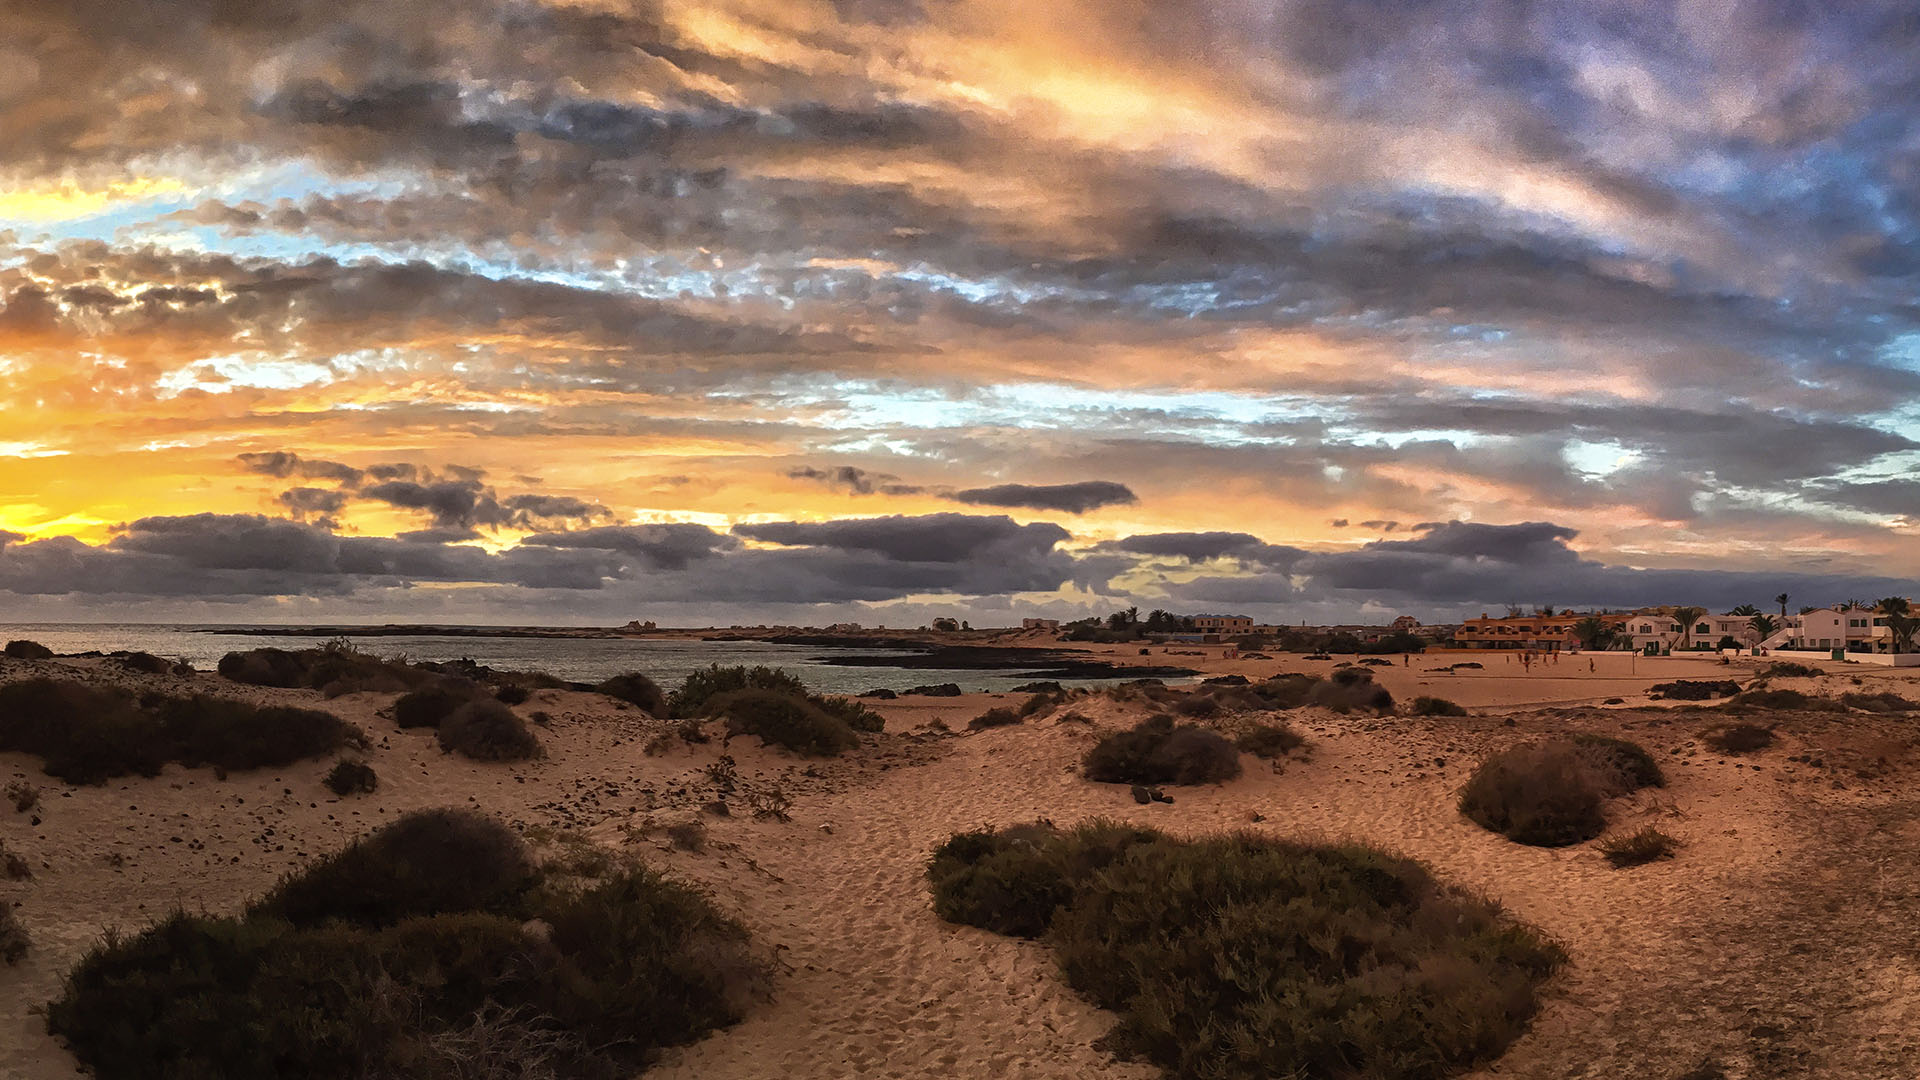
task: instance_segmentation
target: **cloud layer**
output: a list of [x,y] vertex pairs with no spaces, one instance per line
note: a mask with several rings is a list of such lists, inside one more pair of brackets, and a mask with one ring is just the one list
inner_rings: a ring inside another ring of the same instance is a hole
[[50,575],[84,564],[130,606],[174,521],[209,530],[209,552],[277,536],[303,558],[279,567],[184,565],[182,580],[235,597],[332,596],[347,604],[500,602],[569,617],[550,589],[615,593],[725,565],[783,569],[789,581],[715,573],[706,596],[738,617],[809,602],[857,618],[860,603],[1094,607],[1122,597],[1354,615],[1371,603],[1498,604],[1552,583],[1615,599],[1686,572],[1738,593],[1747,577],[1908,581],[1920,574],[1920,308],[1920,109],[1914,89],[1920,30],[1906,3],[1223,0],[1032,5],[999,0],[751,0],[596,7],[527,0],[456,0],[440,5],[5,0],[0,88],[0,530],[9,563]]

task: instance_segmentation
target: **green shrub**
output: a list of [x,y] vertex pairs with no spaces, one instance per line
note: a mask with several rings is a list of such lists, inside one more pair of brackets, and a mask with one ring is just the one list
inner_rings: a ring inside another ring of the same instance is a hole
[[398,692],[424,684],[438,677],[429,670],[397,661],[389,661],[361,652],[342,639],[318,648],[293,651],[269,648],[232,652],[223,657],[216,670],[231,681],[270,687],[314,689],[331,698],[354,692]]
[[489,698],[480,698],[468,702],[456,709],[441,722],[436,736],[443,751],[456,752],[474,760],[492,762],[529,760],[543,756],[542,744],[520,717],[508,706]]
[[1652,685],[1649,690],[1652,695],[1672,700],[1705,700],[1717,697],[1731,697],[1740,693],[1741,687],[1734,680],[1679,680]]
[[0,750],[28,753],[41,758],[44,772],[73,784],[97,784],[111,778],[132,774],[157,776],[167,759],[157,723],[132,697],[116,690],[100,689],[73,682],[40,678],[0,686]]
[[15,640],[7,643],[4,649],[4,655],[10,659],[33,660],[43,660],[55,658],[52,650],[36,642],[28,640]]
[[117,654],[113,656],[115,662],[130,671],[145,674],[162,675],[172,673],[175,667],[174,663],[150,653],[137,651]]
[[956,834],[934,851],[927,866],[935,913],[947,921],[971,925],[1004,935],[1033,938],[1044,934],[1059,907],[1069,902],[1084,879],[1109,865],[1133,844],[1154,842],[1160,835],[1150,830],[1096,821],[1079,827],[1065,843],[1052,825],[1043,823]]
[[566,958],[569,970],[554,994],[552,1016],[596,1045],[619,1046],[633,1058],[659,1047],[684,1043],[741,1020],[752,1002],[765,995],[771,983],[765,961],[752,948],[746,928],[719,913],[703,893],[643,868],[635,867],[546,912],[552,945]]
[[607,679],[595,688],[597,692],[629,703],[656,717],[666,717],[668,708],[666,695],[652,679],[642,673],[630,672]]
[[1492,1058],[1519,1036],[1536,1008],[1536,987],[1565,959],[1556,947],[1502,916],[1496,906],[1437,884],[1419,864],[1356,846],[1311,846],[1242,833],[1183,842],[1146,830],[1095,823],[1064,834],[1044,824],[956,836],[936,851],[927,868],[936,912],[949,920],[1049,941],[1068,983],[1121,1018],[1107,1044],[1124,1057],[1149,1061],[1176,1078],[1231,1080],[1286,1076],[1420,1079],[1444,1077]]
[[1725,707],[1728,711],[1738,713],[1763,710],[1770,711],[1842,712],[1847,708],[1839,701],[1827,698],[1809,696],[1798,691],[1781,689],[1750,689],[1733,697]]
[[1422,716],[1465,716],[1470,714],[1465,708],[1447,699],[1423,695],[1413,698],[1410,709],[1411,715]]
[[1603,788],[1611,794],[1621,794],[1647,787],[1664,787],[1666,783],[1663,771],[1650,753],[1642,747],[1628,740],[1579,731],[1567,737],[1601,771]]
[[1460,795],[1460,810],[1471,820],[1518,843],[1552,847],[1579,843],[1599,835],[1605,828],[1605,800],[1642,787],[1664,785],[1659,768],[1642,748],[1624,740],[1584,734],[1511,749],[1491,756],[1476,770]]
[[1877,693],[1851,692],[1842,694],[1840,702],[1849,707],[1866,711],[1879,713],[1920,711],[1920,701],[1909,700],[1888,690]]
[[497,688],[494,693],[494,699],[508,706],[516,706],[526,703],[532,697],[532,691],[523,685],[515,683],[508,683]]
[[1100,782],[1153,785],[1164,784],[1191,785],[1224,781],[1240,775],[1239,754],[1235,747],[1218,733],[1192,725],[1175,726],[1170,716],[1153,716],[1132,729],[1107,736],[1089,750],[1082,764],[1086,778]]
[[742,666],[724,667],[715,664],[689,674],[680,687],[670,696],[668,706],[674,718],[702,717],[720,715],[715,703],[716,698],[746,690],[766,690],[802,698],[808,696],[807,688],[799,679],[782,670],[759,666],[750,668]]
[[1707,733],[1703,740],[1712,748],[1722,753],[1737,754],[1759,750],[1771,746],[1776,740],[1774,733],[1767,728],[1751,724],[1736,724]]
[[278,706],[258,707],[245,702],[199,695],[191,698],[160,699],[155,708],[168,758],[188,766],[209,765],[236,771],[284,765],[329,754],[345,746],[365,745],[365,736],[358,728],[325,711]]
[[371,766],[363,762],[342,760],[333,767],[323,781],[326,787],[337,795],[372,793],[377,787],[377,775]]
[[401,696],[394,703],[393,714],[397,726],[403,729],[423,727],[436,727],[457,709],[481,696],[481,690],[476,684],[462,679],[441,679]]
[[1343,714],[1359,710],[1368,710],[1378,714],[1391,713],[1394,701],[1390,692],[1374,683],[1372,673],[1365,668],[1348,667],[1336,669],[1330,678],[1313,684],[1307,692],[1307,703],[1321,706]]
[[970,721],[968,725],[970,730],[979,730],[996,727],[1015,725],[1022,722],[1023,716],[1012,708],[1003,706],[990,709]]
[[770,745],[777,745],[809,756],[833,756],[859,746],[859,736],[844,721],[822,710],[802,696],[768,689],[749,689],[730,692],[707,702],[706,706],[726,719],[728,736],[754,734]]
[[291,875],[248,909],[248,918],[269,917],[308,927],[332,918],[366,927],[390,926],[415,916],[470,910],[515,914],[522,911],[526,894],[537,881],[534,862],[518,836],[497,821],[471,810],[442,809],[414,812]]
[[1314,687],[1322,681],[1319,677],[1300,673],[1278,675],[1249,687],[1250,691],[1276,709],[1288,709],[1301,707],[1308,703]]
[[209,697],[175,698],[155,695],[140,702],[121,692],[65,681],[37,679],[0,686],[0,748],[39,755],[47,773],[75,784],[96,783],[127,774],[154,776],[169,761],[189,766],[209,765],[234,770],[285,765],[365,742],[359,729],[326,712],[282,707],[258,707],[248,703]]
[[856,700],[842,696],[808,695],[807,700],[820,710],[839,719],[857,732],[876,733],[884,730],[884,717]]
[[1599,845],[1600,852],[1617,869],[1641,865],[1662,859],[1672,858],[1678,843],[1673,838],[1653,827],[1649,826],[1633,833],[1605,837]]
[[1284,756],[1305,743],[1305,738],[1285,724],[1261,723],[1250,726],[1236,738],[1235,745],[1240,750],[1264,758],[1276,758]]
[[[274,1076],[419,1078],[423,1080],[555,1076],[608,1080],[638,1071],[660,1047],[689,1042],[741,1018],[748,1002],[764,993],[769,974],[739,924],[718,913],[703,894],[642,869],[632,869],[586,891],[538,887],[540,876],[510,833],[465,811],[408,816],[283,884],[276,896],[299,894],[306,902],[292,923],[267,898],[238,919],[173,915],[132,938],[110,935],[76,966],[46,1023],[96,1075],[122,1080],[238,1080]],[[546,933],[529,933],[528,915],[542,920]],[[397,903],[368,906],[367,894]]]

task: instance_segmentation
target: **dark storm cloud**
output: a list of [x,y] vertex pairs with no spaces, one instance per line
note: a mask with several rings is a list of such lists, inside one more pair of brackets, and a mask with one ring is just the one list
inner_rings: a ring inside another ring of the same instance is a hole
[[302,487],[287,490],[277,496],[275,500],[290,510],[298,520],[312,516],[317,516],[326,521],[331,521],[333,516],[346,506],[349,500],[349,493],[340,490]]
[[1761,571],[1642,569],[1586,559],[1567,545],[1577,531],[1547,522],[1497,525],[1455,522],[1414,525],[1415,539],[1375,541],[1352,551],[1307,553],[1282,572],[1243,577],[1213,576],[1164,586],[1173,601],[1194,605],[1231,603],[1351,609],[1362,603],[1405,610],[1477,614],[1472,608],[1498,609],[1509,603],[1621,609],[1676,603],[1699,603],[1719,612],[1743,603],[1760,603],[1782,590],[1819,604],[1851,595],[1906,594],[1916,583],[1878,575],[1795,568]]
[[791,469],[786,473],[788,478],[808,480],[855,495],[870,495],[878,493],[889,495],[909,495],[925,493],[930,490],[922,486],[902,483],[892,474],[872,472],[855,466],[840,466],[825,468],[805,466]]
[[238,459],[248,471],[282,479],[294,477],[330,480],[349,485],[358,484],[363,475],[362,470],[337,462],[303,459],[298,454],[282,451],[242,453]]
[[1283,569],[1307,554],[1303,549],[1269,544],[1250,534],[1218,531],[1176,533],[1138,534],[1096,545],[1095,550],[1119,552],[1162,558],[1177,558],[1193,563],[1233,557],[1244,562]]
[[956,501],[972,505],[1048,510],[1080,514],[1107,506],[1138,503],[1138,497],[1126,485],[1108,481],[1085,481],[1058,485],[1007,484],[958,491],[951,497]]
[[686,524],[653,524],[626,526],[606,526],[569,532],[541,534],[528,537],[523,543],[534,546],[610,552],[639,560],[643,565],[670,570],[680,570],[697,561],[707,559],[739,547],[738,540],[702,525]]
[[766,543],[871,552],[897,562],[957,562],[1003,555],[1026,555],[1049,552],[1072,535],[1053,523],[1019,524],[1009,517],[935,514],[914,517],[898,516],[818,522],[780,522],[735,525],[733,534]]
[[[1054,525],[1017,525],[1007,519],[939,515],[929,519],[824,522],[807,535],[808,546],[770,550],[745,548],[736,538],[694,524],[604,527],[531,536],[518,546],[496,553],[459,543],[472,535],[459,529],[421,530],[392,538],[344,537],[313,525],[249,515],[203,515],[135,520],[105,545],[94,546],[66,537],[0,546],[0,591],[26,595],[201,596],[217,598],[374,595],[424,582],[453,582],[521,589],[599,591],[617,586],[650,599],[692,602],[725,601],[816,604],[890,600],[926,593],[994,596],[1014,591],[1054,590],[1075,577],[1076,560],[1054,548],[1068,534]],[[924,544],[926,530],[950,538],[946,550]]]

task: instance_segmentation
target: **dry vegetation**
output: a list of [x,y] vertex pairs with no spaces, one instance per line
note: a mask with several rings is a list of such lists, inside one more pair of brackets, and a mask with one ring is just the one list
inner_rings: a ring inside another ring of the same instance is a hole
[[1067,833],[1044,824],[956,835],[935,851],[927,867],[935,911],[943,918],[1006,934],[1046,939],[1069,985],[1121,1017],[1107,1044],[1122,1056],[1152,1062],[1172,1077],[1232,1080],[1289,1076],[1351,1076],[1398,1080],[1442,1077],[1494,1056],[1521,1033],[1537,1006],[1536,987],[1564,960],[1558,948],[1503,916],[1495,905],[1445,887],[1417,863],[1354,845],[1315,846],[1244,833],[1182,841],[1145,829],[1093,821]]
[[720,914],[703,894],[637,866],[615,868],[604,880],[575,883],[554,878],[537,866],[515,834],[468,810],[417,812],[287,879],[238,918],[175,913],[132,937],[110,936],[75,967],[63,996],[48,1008],[47,1023],[97,1075],[115,1080],[249,1080],[269,1076],[385,1076],[440,1080],[541,1074],[611,1080],[644,1065],[654,1051],[732,1024],[767,986],[768,971],[740,925]]
[[1602,736],[1577,734],[1501,751],[1486,759],[1473,774],[1460,796],[1460,810],[1474,822],[1521,844],[1550,847],[1573,845],[1599,836],[1606,826],[1605,806],[1609,799],[1646,787],[1664,785],[1665,778],[1650,754],[1634,743]]

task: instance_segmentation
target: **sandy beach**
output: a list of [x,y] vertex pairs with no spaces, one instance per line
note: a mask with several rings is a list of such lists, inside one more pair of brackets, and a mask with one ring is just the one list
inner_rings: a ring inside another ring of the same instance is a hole
[[[134,676],[100,661],[0,661],[0,682],[48,674],[329,709],[370,733],[378,791],[342,800],[320,785],[331,759],[217,779],[211,770],[168,766],[160,777],[68,788],[22,754],[0,756],[0,777],[41,787],[38,808],[0,812],[0,838],[31,865],[32,880],[0,883],[33,942],[26,960],[0,972],[0,1074],[28,1078],[72,1076],[76,1066],[35,1011],[59,992],[63,974],[108,926],[133,931],[172,908],[232,912],[288,871],[414,808],[472,805],[500,818],[555,856],[587,844],[632,854],[706,888],[779,955],[773,997],[737,1026],[668,1053],[650,1077],[1153,1077],[1155,1069],[1116,1061],[1094,1044],[1113,1021],[1062,983],[1044,946],[943,923],[930,912],[923,874],[927,852],[956,830],[1048,818],[1063,825],[1103,816],[1188,835],[1243,827],[1286,837],[1352,838],[1422,859],[1442,877],[1489,895],[1560,943],[1569,955],[1529,1033],[1480,1076],[1573,1077],[1711,1076],[1909,1078],[1920,1074],[1920,882],[1915,717],[1856,712],[1767,714],[1779,742],[1741,758],[1714,754],[1699,741],[1717,714],[1648,698],[1651,685],[1678,678],[1751,680],[1758,664],[1601,655],[1525,669],[1497,653],[1430,653],[1374,669],[1398,701],[1429,693],[1469,707],[1469,717],[1361,716],[1304,707],[1287,717],[1309,740],[1306,752],[1278,766],[1248,756],[1244,775],[1225,784],[1171,789],[1173,804],[1136,805],[1126,787],[1083,780],[1078,761],[1100,733],[1137,722],[1144,707],[1097,694],[1072,703],[1091,725],[1046,718],[970,733],[966,721],[1018,694],[876,701],[888,728],[840,759],[806,760],[744,738],[647,753],[648,742],[673,724],[597,694],[543,689],[517,711],[549,713],[543,761],[488,765],[442,754],[429,730],[401,730],[382,714],[392,695],[338,697],[240,686],[214,676]],[[1615,829],[1654,823],[1682,842],[1676,859],[1615,871],[1587,843],[1555,850],[1520,846],[1471,824],[1455,809],[1459,786],[1488,752],[1566,729],[1623,735],[1653,751],[1670,779],[1613,807]],[[1888,690],[1920,698],[1920,673],[1834,664],[1822,679],[1775,679],[1772,685],[1817,694]],[[1155,651],[1212,674],[1327,673],[1337,661],[1222,659],[1218,649]],[[791,799],[790,821],[753,818],[748,797],[777,790]],[[707,831],[700,851],[670,842],[667,826],[699,820]],[[707,770],[725,754],[735,761],[736,791],[719,791]]]

